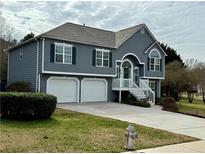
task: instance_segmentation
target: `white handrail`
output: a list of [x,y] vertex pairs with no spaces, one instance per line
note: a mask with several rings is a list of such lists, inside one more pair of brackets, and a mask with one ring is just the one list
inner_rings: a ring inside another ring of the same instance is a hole
[[[147,90],[147,91],[151,92],[152,96],[152,102],[155,103],[155,92],[144,82],[146,81],[140,80],[140,88],[144,89],[143,90]],[[146,88],[144,88],[144,87],[145,87]]]

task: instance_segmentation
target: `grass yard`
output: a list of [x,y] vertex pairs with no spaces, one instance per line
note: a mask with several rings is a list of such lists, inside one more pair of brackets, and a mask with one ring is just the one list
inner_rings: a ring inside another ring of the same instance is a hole
[[[121,152],[125,151],[123,147],[124,145],[124,136],[125,130],[129,123],[116,120],[75,112],[57,109],[51,119],[46,120],[29,122],[23,121],[16,121],[1,119],[0,142],[0,152]],[[181,135],[175,134],[160,130],[146,127],[138,125],[134,125],[136,126],[139,137],[136,143],[136,149],[141,149],[154,147],[171,144],[191,141],[198,140],[194,138]]]
[[205,105],[202,100],[202,99],[197,98],[199,97],[195,97],[192,103],[190,103],[188,102],[188,98],[186,97],[181,97],[183,98],[179,101],[181,102],[177,102],[179,106],[179,112],[187,114],[196,115],[196,116],[205,117]]

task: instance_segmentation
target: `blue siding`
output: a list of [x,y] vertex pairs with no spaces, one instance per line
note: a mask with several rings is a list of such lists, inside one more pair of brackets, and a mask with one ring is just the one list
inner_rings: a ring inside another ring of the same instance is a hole
[[[45,46],[44,55],[45,59],[44,64],[44,71],[49,71],[66,72],[83,73],[100,74],[104,74],[115,75],[115,67],[105,68],[93,66],[92,62],[93,50],[96,48],[103,48],[101,47],[96,47],[94,46],[81,44],[68,42],[64,41],[55,40],[46,38],[45,41]],[[76,48],[76,63],[75,65],[69,64],[59,64],[50,62],[50,47],[53,42],[61,42],[74,45]],[[111,51],[113,51],[112,49]],[[114,64],[113,66],[115,66]]]
[[[20,81],[29,82],[31,85],[32,91],[35,91],[36,89],[36,63],[37,61],[36,43],[35,41],[18,49],[15,49],[9,52],[9,79],[8,84],[12,83],[13,82]],[[20,52],[23,52],[23,57],[21,61],[19,58],[19,56]]]

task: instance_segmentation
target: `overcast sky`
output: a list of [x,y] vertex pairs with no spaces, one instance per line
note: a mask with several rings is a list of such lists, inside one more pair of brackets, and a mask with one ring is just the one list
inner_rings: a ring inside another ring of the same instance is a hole
[[195,58],[205,62],[205,2],[132,2],[134,1],[126,2],[84,2],[86,1],[77,2],[73,1],[69,2],[61,2],[4,2],[0,9],[4,18],[6,19],[7,24],[14,28],[15,34],[15,38],[19,39],[31,32],[38,34],[42,33],[65,22],[72,22],[82,24],[84,23],[89,26],[115,31],[142,23],[145,23],[151,31],[160,42],[164,42],[176,49],[183,59],[190,58]]

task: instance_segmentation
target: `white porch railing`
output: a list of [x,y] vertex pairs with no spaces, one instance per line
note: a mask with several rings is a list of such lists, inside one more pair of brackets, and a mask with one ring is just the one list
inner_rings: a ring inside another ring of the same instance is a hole
[[147,96],[148,97],[151,99],[154,104],[155,102],[155,92],[150,88],[148,84],[149,84],[149,81],[147,80],[140,79],[139,85],[140,89],[142,89]]
[[119,79],[114,79],[112,83],[112,85],[113,89],[117,89],[117,90],[121,88],[121,89],[125,89],[129,90],[129,87],[130,89],[133,85],[132,81],[129,79],[123,79],[117,78]]
[[148,84],[149,82],[148,80],[144,80],[140,79],[139,86],[137,86],[131,79],[127,79],[119,78],[117,79],[113,79],[112,85],[112,89],[115,90],[125,90],[138,89],[136,90],[141,91],[147,96],[145,97],[150,98],[153,103],[155,103],[155,92],[150,88]]

